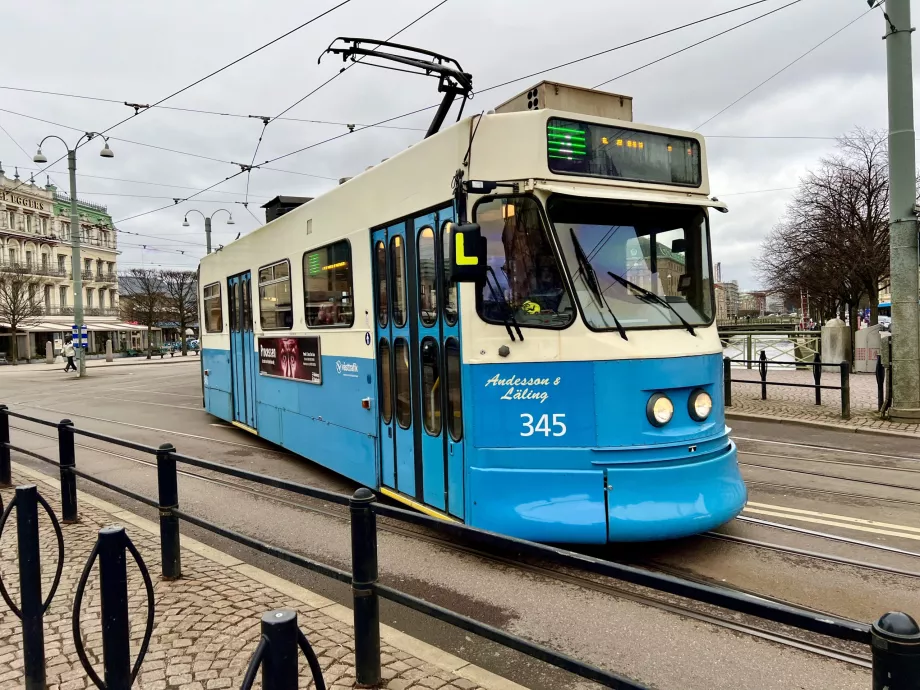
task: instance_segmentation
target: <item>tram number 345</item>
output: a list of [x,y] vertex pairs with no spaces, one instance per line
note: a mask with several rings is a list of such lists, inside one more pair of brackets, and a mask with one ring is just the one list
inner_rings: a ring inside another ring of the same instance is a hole
[[544,414],[539,416],[534,424],[535,417],[531,414],[523,413],[521,417],[523,428],[519,436],[528,437],[540,432],[547,437],[551,435],[557,437],[563,436],[567,433],[567,428],[564,422],[565,414]]

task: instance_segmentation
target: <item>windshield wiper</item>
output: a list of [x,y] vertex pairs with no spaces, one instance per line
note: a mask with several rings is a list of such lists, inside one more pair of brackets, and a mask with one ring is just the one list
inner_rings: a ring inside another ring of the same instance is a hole
[[616,327],[621,338],[629,341],[624,329],[621,325],[603,294],[600,288],[596,273],[585,253],[581,245],[573,228],[570,228],[571,236],[580,271],[584,274],[584,282],[586,283],[598,302],[602,303],[613,319]]
[[684,319],[684,318],[671,304],[655,293],[642,287],[623,277],[608,271],[608,275],[625,287],[631,288],[662,305],[674,313],[690,334],[695,336],[694,330],[691,324]]
[[[511,329],[511,325],[513,325],[520,341],[523,342],[524,338],[521,329],[516,320],[512,309],[501,292],[501,286],[492,267],[488,265],[486,278],[485,282],[496,302],[502,305],[503,312],[507,316],[502,320],[507,332],[512,342],[515,342],[515,337]],[[498,292],[487,277],[490,273],[498,288]]]

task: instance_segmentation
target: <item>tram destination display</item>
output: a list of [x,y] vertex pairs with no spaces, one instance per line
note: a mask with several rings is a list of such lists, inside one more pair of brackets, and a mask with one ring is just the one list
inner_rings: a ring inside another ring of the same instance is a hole
[[549,168],[553,173],[591,176],[672,185],[700,187],[702,181],[700,142],[691,138],[568,120],[550,117],[547,126],[547,155]]
[[319,385],[322,381],[322,363],[319,337],[262,337],[258,338],[259,366],[260,374],[270,376],[296,380]]

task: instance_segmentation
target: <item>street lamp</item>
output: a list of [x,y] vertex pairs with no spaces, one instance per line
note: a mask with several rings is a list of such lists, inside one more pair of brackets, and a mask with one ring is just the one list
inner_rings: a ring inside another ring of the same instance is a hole
[[197,213],[203,217],[205,222],[206,246],[207,254],[211,254],[211,220],[218,212],[222,211],[227,212],[229,217],[227,223],[229,225],[233,225],[234,223],[231,212],[226,209],[221,208],[211,214],[211,216],[207,216],[200,211],[196,209],[189,210],[186,214],[183,221],[182,226],[186,228],[190,226],[187,216],[191,213]]
[[[82,275],[82,262],[80,254],[81,235],[80,230],[80,221],[77,203],[76,176],[76,152],[85,138],[87,142],[100,135],[104,141],[104,146],[99,155],[105,158],[114,158],[114,153],[109,147],[108,138],[97,132],[86,132],[77,142],[73,148],[69,148],[65,140],[56,135],[46,136],[40,143],[33,159],[35,163],[43,164],[49,161],[43,153],[41,148],[48,139],[56,139],[63,143],[67,151],[69,175],[72,259],[72,265],[74,300],[74,322],[78,335],[82,333],[84,322]],[[86,373],[85,366],[85,350],[82,346],[77,349],[79,363],[78,368],[78,377],[84,377]]]

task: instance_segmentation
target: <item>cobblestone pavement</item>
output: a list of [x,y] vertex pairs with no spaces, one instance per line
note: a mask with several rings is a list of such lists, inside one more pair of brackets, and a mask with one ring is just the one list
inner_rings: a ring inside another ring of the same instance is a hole
[[[822,406],[815,405],[814,389],[782,386],[768,386],[766,401],[761,400],[761,386],[749,383],[738,383],[738,381],[761,381],[756,368],[750,370],[740,367],[732,367],[732,406],[726,410],[728,414],[737,413],[757,416],[763,419],[779,419],[818,422],[855,430],[861,429],[889,431],[903,434],[920,435],[920,424],[901,423],[880,419],[877,413],[877,383],[874,374],[850,374],[851,417],[848,421],[841,418],[840,392],[836,390],[822,390]],[[776,369],[771,367],[766,380],[789,383],[814,384],[814,378],[811,370]],[[840,385],[840,377],[835,367],[835,371],[823,371],[821,381],[822,385]]]
[[[183,579],[170,583],[156,578],[159,565],[158,539],[148,532],[127,523],[127,532],[149,567],[154,581],[156,616],[150,648],[134,687],[144,690],[214,690],[239,687],[259,637],[261,615],[267,611],[284,608],[296,610],[299,624],[317,653],[328,689],[337,690],[355,687],[352,625],[326,614],[325,609],[339,606],[316,597],[319,609],[183,547],[182,554]],[[81,493],[80,524],[62,525],[65,538],[65,561],[59,589],[44,619],[48,690],[81,690],[94,687],[79,662],[73,638],[71,613],[78,580],[101,527],[113,524],[116,517],[94,506]],[[477,690],[480,685],[403,652],[383,641],[382,646],[384,689]],[[0,687],[4,690],[23,687],[21,624],[0,599]],[[89,580],[81,609],[81,632],[89,658],[100,675],[102,650],[97,567]],[[139,570],[129,561],[129,580],[132,660],[140,645],[146,622],[146,598]],[[0,538],[0,572],[14,602],[19,600],[16,530],[14,513]],[[57,561],[57,545],[49,519],[40,514],[43,592],[48,592]],[[39,490],[59,516],[59,501],[56,490],[39,482]],[[313,687],[305,659],[301,661],[301,688]],[[32,483],[31,479],[14,469],[14,484]],[[12,489],[0,493],[7,505],[14,494]]]

